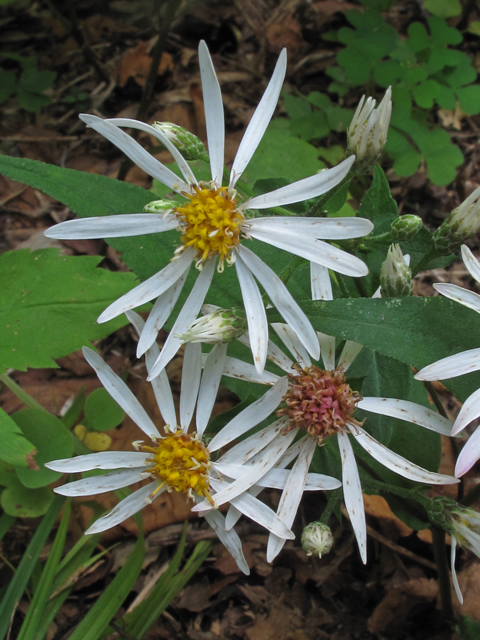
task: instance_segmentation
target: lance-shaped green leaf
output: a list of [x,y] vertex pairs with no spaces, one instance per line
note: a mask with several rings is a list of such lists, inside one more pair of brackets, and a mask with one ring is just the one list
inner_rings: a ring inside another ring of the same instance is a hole
[[[426,298],[409,297],[400,299],[345,299],[329,301],[304,301],[299,304],[310,319],[314,328],[327,334],[358,342],[378,353],[391,357],[419,369],[444,357],[466,350],[480,347],[479,317],[476,313],[444,298],[430,297]],[[446,381],[446,386],[453,390],[458,399],[463,400],[480,386],[480,374],[470,374],[463,377]],[[269,312],[269,321],[274,322],[279,321],[279,314]]]
[[96,268],[102,257],[87,256],[67,257],[60,255],[57,249],[44,249],[33,252],[22,250],[5,252],[0,258],[0,325],[2,329],[2,338],[0,348],[0,371],[8,367],[24,371],[29,367],[55,367],[54,359],[65,356],[94,340],[101,339],[127,322],[123,316],[106,325],[98,325],[95,320],[108,304],[133,287],[135,280],[133,274],[108,271]]

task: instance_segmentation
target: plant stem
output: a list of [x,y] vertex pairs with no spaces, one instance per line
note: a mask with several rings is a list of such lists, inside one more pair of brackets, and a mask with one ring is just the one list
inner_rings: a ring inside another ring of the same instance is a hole
[[340,501],[342,496],[342,492],[340,490],[336,490],[329,493],[328,495],[327,504],[320,518],[319,522],[326,525],[328,524],[328,521],[332,513],[336,508]]
[[[159,6],[158,17],[160,26],[158,32],[158,37],[152,53],[152,59],[139,106],[136,116],[136,120],[143,120],[146,116],[151,100],[155,82],[158,75],[158,68],[167,43],[167,37],[177,9],[180,4],[180,0],[165,0],[165,2],[158,1]],[[132,163],[128,157],[124,157],[117,178],[119,180],[124,180],[127,173]],[[136,140],[139,134],[138,130],[132,131],[132,138]]]
[[480,484],[479,484],[470,491],[460,500],[459,499],[460,504],[464,505],[465,506],[469,506],[473,504],[480,496]]
[[307,213],[306,216],[311,217],[324,217],[323,208],[328,201],[337,194],[338,191],[343,187],[345,183],[350,182],[353,177],[352,171],[350,170],[343,180],[330,190],[326,193],[319,197],[317,201],[311,208]]
[[13,380],[6,374],[0,374],[0,381],[4,383],[14,394],[21,402],[31,409],[35,409],[43,411],[47,413],[49,412],[25,391]]
[[443,617],[447,620],[451,620],[454,614],[452,604],[450,579],[446,553],[445,531],[437,526],[432,526],[433,547],[435,562],[437,566],[441,605],[441,610]]

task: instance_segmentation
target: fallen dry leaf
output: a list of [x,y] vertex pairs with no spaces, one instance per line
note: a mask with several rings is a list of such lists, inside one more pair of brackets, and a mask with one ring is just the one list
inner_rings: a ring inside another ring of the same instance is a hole
[[[127,50],[123,55],[120,60],[117,70],[118,83],[120,87],[125,87],[129,78],[133,78],[136,83],[143,87],[146,81],[152,61],[152,59],[147,53],[151,49],[152,41],[140,41],[136,47]],[[162,75],[173,68],[172,56],[167,52],[163,53],[158,69],[158,75]]]

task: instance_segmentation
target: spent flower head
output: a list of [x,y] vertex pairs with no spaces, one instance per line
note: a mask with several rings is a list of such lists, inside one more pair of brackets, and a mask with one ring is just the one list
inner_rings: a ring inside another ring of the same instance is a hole
[[392,244],[389,248],[386,259],[382,265],[380,273],[381,293],[381,297],[399,297],[410,296],[413,290],[412,283],[412,273],[410,268],[406,263],[399,244]]
[[301,538],[301,543],[304,550],[308,556],[315,555],[320,558],[324,555],[328,554],[332,548],[334,543],[334,539],[331,530],[327,525],[320,522],[312,522],[306,526],[303,530]]
[[[199,58],[204,100],[211,180],[207,182],[197,180],[189,164],[164,132],[145,123],[124,118],[102,119],[92,115],[81,115],[82,120],[113,143],[141,168],[182,197],[180,202],[172,202],[170,212],[115,215],[64,222],[48,230],[45,235],[59,239],[128,237],[134,235],[157,234],[176,229],[179,233],[179,244],[169,264],[108,307],[99,317],[98,322],[105,322],[150,300],[157,299],[138,344],[137,356],[142,355],[155,341],[158,331],[168,319],[179,297],[192,262],[200,272],[195,284],[176,320],[157,362],[150,372],[151,377],[158,375],[176,353],[182,342],[180,338],[199,313],[216,269],[221,273],[225,266],[235,265],[246,314],[255,366],[260,373],[265,365],[268,341],[268,323],[258,281],[278,311],[297,333],[302,343],[314,357],[318,357],[318,343],[312,325],[277,274],[246,245],[251,238],[289,252],[319,265],[353,277],[365,276],[369,270],[360,259],[324,241],[359,238],[369,234],[373,227],[369,220],[356,217],[334,218],[311,218],[287,216],[256,217],[252,211],[278,207],[310,199],[324,194],[341,182],[348,173],[354,161],[353,155],[337,166],[262,195],[243,198],[235,187],[261,141],[275,109],[286,71],[286,51],[282,51],[269,84],[246,130],[233,163],[228,184],[223,185],[225,134],[224,114],[220,87],[206,44],[202,41],[199,46]],[[182,174],[181,178],[157,160],[132,138],[122,131],[122,126],[137,129],[156,137],[172,154]]]
[[354,154],[358,157],[354,167],[357,173],[362,174],[370,172],[376,163],[386,143],[392,108],[391,95],[391,87],[389,87],[379,106],[375,109],[376,100],[370,97],[365,100],[365,96],[362,97],[353,117],[347,132],[348,143],[347,148],[347,155]]
[[434,232],[433,237],[436,249],[444,254],[449,254],[457,251],[464,241],[474,235],[480,230],[480,187],[478,187],[466,200],[450,213],[439,228]]

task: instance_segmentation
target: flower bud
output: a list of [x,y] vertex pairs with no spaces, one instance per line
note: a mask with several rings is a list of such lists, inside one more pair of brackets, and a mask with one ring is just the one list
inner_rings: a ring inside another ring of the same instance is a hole
[[388,251],[386,259],[382,265],[380,273],[381,293],[381,297],[402,297],[412,295],[412,276],[410,268],[405,262],[400,246],[392,244]]
[[420,230],[423,226],[423,221],[419,216],[408,214],[397,218],[392,222],[390,231],[392,239],[398,242],[407,241],[414,237]]
[[449,532],[454,535],[459,544],[463,547],[470,550],[480,558],[480,514],[471,508],[465,507],[456,503],[446,515],[449,526]]
[[302,533],[301,540],[302,547],[307,555],[310,556],[314,554],[320,558],[324,555],[328,554],[332,548],[334,543],[334,539],[330,528],[326,525],[319,522],[312,522],[305,527]]
[[144,206],[144,211],[148,213],[162,213],[166,214],[172,211],[176,203],[171,200],[164,199],[162,200],[156,200],[151,202]]
[[370,97],[366,100],[362,97],[347,131],[348,144],[347,149],[347,156],[353,154],[357,156],[355,167],[356,173],[363,174],[370,172],[376,163],[382,151],[387,139],[387,134],[392,110],[391,93],[391,88],[389,87],[377,109],[375,109],[376,100]]
[[204,145],[198,137],[182,127],[173,123],[167,122],[155,122],[152,126],[163,133],[183,155],[186,160],[200,160],[209,161],[209,156]]
[[244,334],[247,330],[247,322],[245,313],[242,310],[235,308],[229,309],[218,309],[199,318],[193,322],[184,334],[177,336],[184,342],[200,342],[210,344],[215,344],[227,342]]
[[441,253],[446,255],[456,251],[466,239],[476,234],[480,229],[480,186],[458,207],[454,209],[438,229],[434,232],[433,237],[436,249]]

